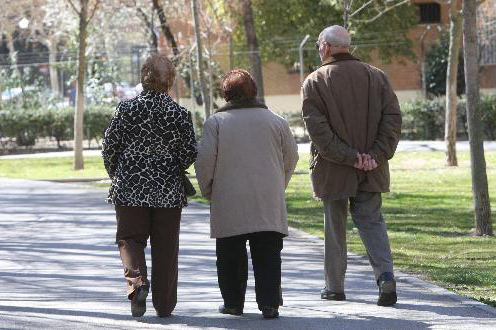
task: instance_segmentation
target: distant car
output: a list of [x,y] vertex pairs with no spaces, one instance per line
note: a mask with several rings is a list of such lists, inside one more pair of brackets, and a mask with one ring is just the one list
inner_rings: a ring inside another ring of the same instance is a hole
[[[17,99],[21,96],[22,92],[22,90],[19,86],[15,88],[9,88],[2,92],[2,101],[13,101]],[[24,92],[31,92],[37,90],[35,87],[31,86],[27,86],[25,87],[24,88]]]
[[121,82],[117,87],[117,92],[120,99],[123,100],[130,99],[138,95],[139,93],[135,87],[131,86],[127,83],[125,82]]
[[2,101],[9,101],[17,97],[22,93],[22,89],[20,88],[10,88],[2,92]]

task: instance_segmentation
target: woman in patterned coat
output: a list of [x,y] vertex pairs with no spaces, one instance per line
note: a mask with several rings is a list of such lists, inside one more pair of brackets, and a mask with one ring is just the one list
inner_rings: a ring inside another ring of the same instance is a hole
[[146,310],[146,300],[150,287],[148,277],[144,250],[150,237],[152,261],[151,287],[153,304],[159,317],[170,316],[176,304],[177,298],[178,251],[181,211],[187,204],[182,178],[184,171],[195,161],[197,154],[195,136],[190,113],[175,102],[168,93],[175,79],[175,69],[166,56],[158,54],[150,56],[141,69],[141,82],[144,90],[135,98],[120,102],[105,134],[102,153],[106,169],[112,181],[109,191],[108,202],[115,205],[117,221],[117,229],[116,238],[124,268],[124,275],[127,282],[127,295],[131,302],[132,315],[136,317],[142,316]]

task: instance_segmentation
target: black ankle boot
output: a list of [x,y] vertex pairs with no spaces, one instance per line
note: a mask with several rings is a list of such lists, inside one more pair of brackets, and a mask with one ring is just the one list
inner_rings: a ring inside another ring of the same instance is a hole
[[263,306],[265,307],[261,307],[261,309],[264,319],[272,319],[277,318],[279,317],[279,313],[277,308],[272,307],[268,306]]
[[223,314],[227,314],[239,316],[243,314],[243,310],[238,308],[235,308],[227,307],[224,305],[220,305],[219,308],[219,312]]

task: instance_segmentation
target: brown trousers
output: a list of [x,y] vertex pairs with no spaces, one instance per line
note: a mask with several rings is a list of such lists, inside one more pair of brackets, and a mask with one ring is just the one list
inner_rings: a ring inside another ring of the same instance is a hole
[[179,235],[182,208],[155,208],[116,206],[117,228],[116,239],[124,268],[124,275],[127,282],[128,299],[132,299],[134,291],[141,286],[150,287],[147,275],[147,269],[144,249],[150,236],[152,267],[151,284],[153,305],[158,313],[167,315],[171,313],[175,307],[177,299],[178,263]]

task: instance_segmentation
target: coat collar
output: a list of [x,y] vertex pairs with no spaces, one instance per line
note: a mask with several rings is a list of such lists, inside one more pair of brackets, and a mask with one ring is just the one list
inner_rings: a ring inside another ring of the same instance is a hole
[[216,113],[225,111],[238,109],[255,108],[263,108],[267,109],[267,106],[263,103],[259,101],[255,100],[239,100],[233,101],[235,100],[227,102],[224,106],[223,106],[216,110]]
[[148,90],[144,89],[140,94],[141,97],[148,98],[153,98],[157,97],[162,98],[170,98],[170,95],[164,92],[160,92],[153,90]]
[[351,60],[360,61],[360,60],[349,53],[337,53],[333,55],[332,54],[331,58],[327,59],[322,63],[321,67],[327,65],[342,61],[347,61]]

